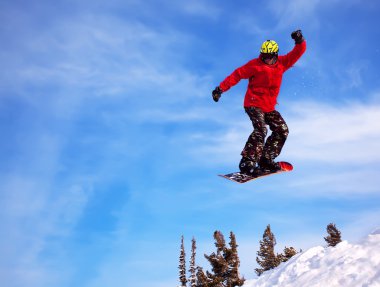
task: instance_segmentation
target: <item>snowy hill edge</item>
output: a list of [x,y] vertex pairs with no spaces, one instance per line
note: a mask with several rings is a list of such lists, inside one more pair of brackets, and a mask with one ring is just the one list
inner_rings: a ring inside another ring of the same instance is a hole
[[318,246],[296,255],[287,262],[283,263],[274,270],[268,271],[258,278],[246,281],[243,287],[302,287],[306,286],[311,287],[324,286],[335,287],[356,287],[360,286],[365,287],[380,287],[380,228],[378,228],[357,244],[351,244],[344,240],[335,247],[326,247]]

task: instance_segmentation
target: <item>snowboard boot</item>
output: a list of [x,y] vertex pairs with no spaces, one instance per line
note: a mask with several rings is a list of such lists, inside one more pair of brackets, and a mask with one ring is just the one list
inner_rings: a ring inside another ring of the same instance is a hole
[[266,158],[262,157],[259,162],[258,164],[261,170],[261,171],[266,172],[276,172],[282,169],[279,163],[272,161],[274,160],[269,160]]
[[256,166],[256,163],[250,158],[246,157],[242,157],[242,158],[239,164],[239,168],[241,173],[249,175],[254,175]]

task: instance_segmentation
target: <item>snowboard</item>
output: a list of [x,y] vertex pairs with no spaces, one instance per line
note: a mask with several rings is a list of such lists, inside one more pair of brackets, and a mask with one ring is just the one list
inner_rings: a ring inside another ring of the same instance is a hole
[[255,180],[259,178],[275,174],[292,171],[293,167],[290,163],[286,162],[277,162],[280,164],[281,170],[274,172],[267,171],[259,172],[257,175],[253,176],[238,172],[235,172],[223,175],[218,175],[232,181],[239,183],[245,183],[249,181]]

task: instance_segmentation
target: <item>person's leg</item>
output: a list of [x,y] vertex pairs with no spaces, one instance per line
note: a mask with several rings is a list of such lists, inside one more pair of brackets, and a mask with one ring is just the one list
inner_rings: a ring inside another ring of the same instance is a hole
[[278,111],[274,111],[265,114],[265,121],[269,126],[272,132],[270,136],[266,140],[262,155],[259,162],[260,167],[267,169],[274,170],[279,169],[278,165],[273,161],[281,152],[289,133],[288,127],[285,121],[281,115]]
[[267,128],[265,122],[265,114],[261,109],[253,107],[244,108],[249,117],[252,123],[254,129],[248,138],[248,139],[242,152],[241,151],[242,158],[239,165],[241,172],[248,173],[253,173],[253,171],[256,166],[256,164],[261,157],[265,140],[267,133]]

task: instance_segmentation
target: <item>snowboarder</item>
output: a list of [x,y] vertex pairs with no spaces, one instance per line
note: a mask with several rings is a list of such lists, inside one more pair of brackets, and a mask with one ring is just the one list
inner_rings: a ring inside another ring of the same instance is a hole
[[[279,46],[274,40],[267,40],[262,44],[259,57],[252,60],[235,70],[212,91],[212,96],[215,102],[218,102],[222,93],[227,91],[242,79],[249,79],[244,101],[244,108],[249,117],[252,122],[253,127],[253,131],[250,135],[241,154],[242,158],[239,164],[240,171],[248,175],[254,175],[259,171],[264,171],[276,172],[282,168],[274,160],[280,153],[289,133],[287,124],[275,107],[280,89],[283,73],[293,66],[306,50],[306,42],[300,29],[291,33],[291,37],[295,42],[294,48],[287,54],[283,56],[278,56]],[[272,132],[265,142],[267,134],[267,124]]]

